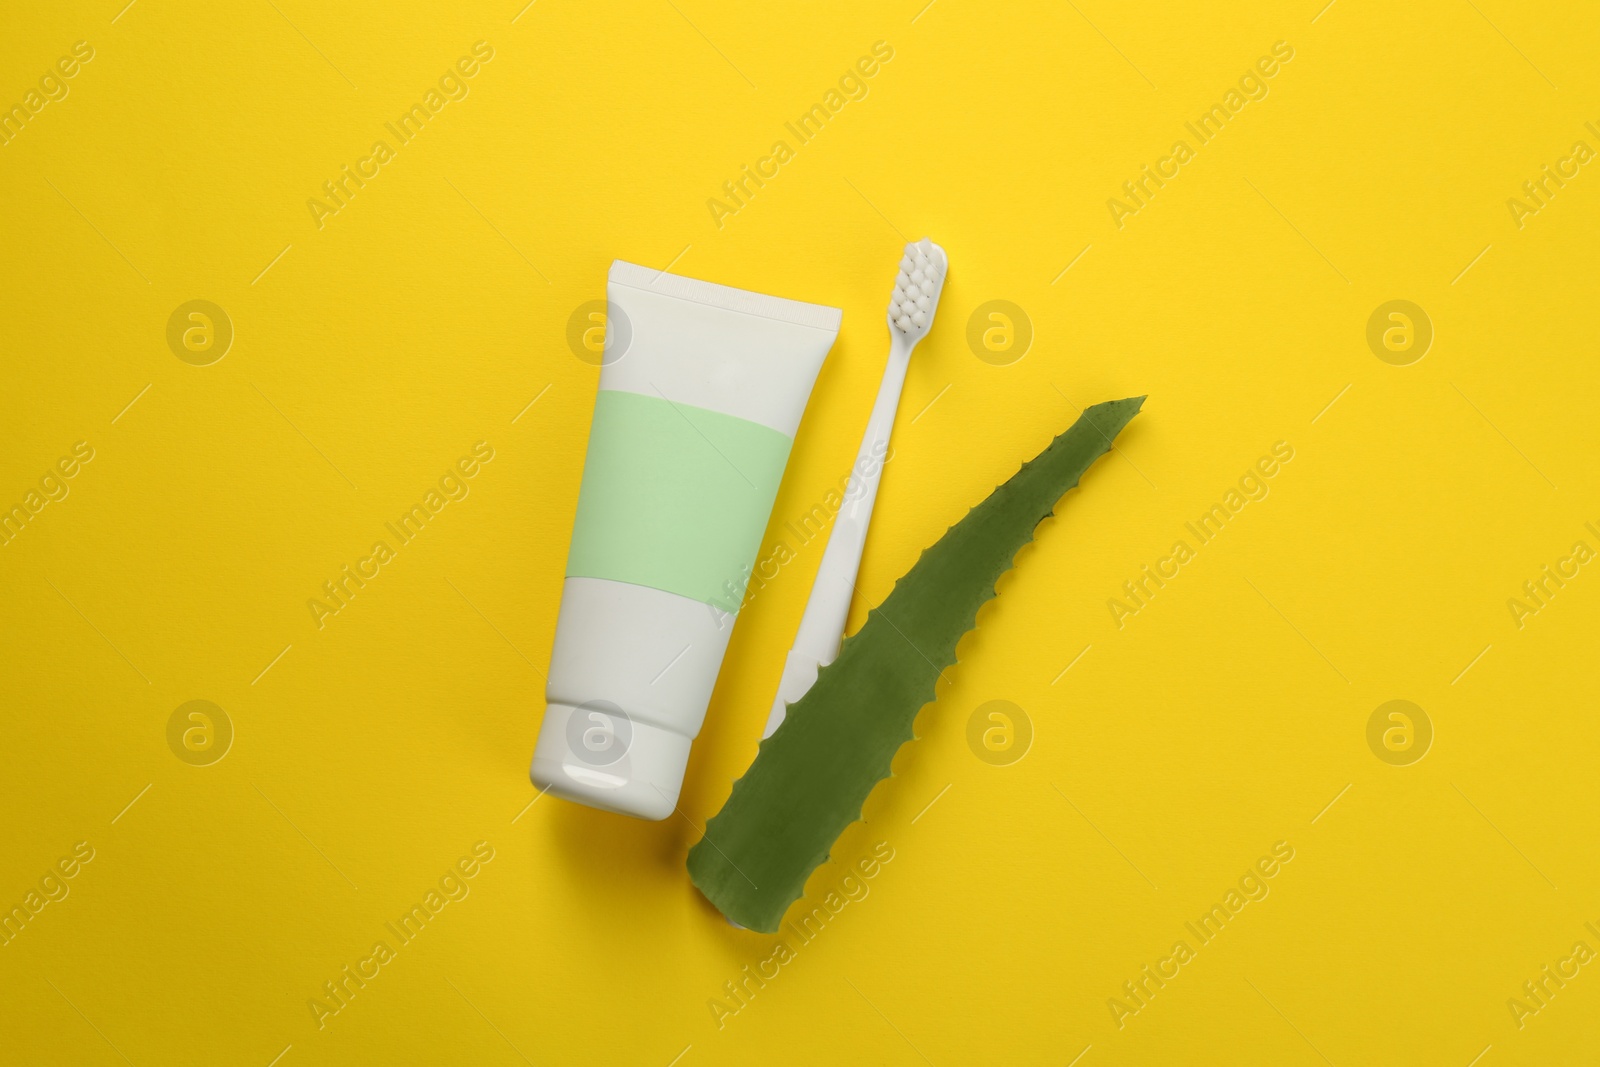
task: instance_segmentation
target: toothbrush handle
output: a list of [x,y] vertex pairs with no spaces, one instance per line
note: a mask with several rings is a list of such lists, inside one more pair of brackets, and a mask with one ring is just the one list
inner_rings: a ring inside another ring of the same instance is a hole
[[909,363],[910,349],[897,335],[892,341],[884,376],[851,472],[857,492],[853,499],[846,499],[836,517],[792,648],[786,659],[776,698],[763,736],[769,736],[783,720],[787,705],[799,700],[811,687],[821,666],[829,664],[838,654],[853,594],[890,437]]

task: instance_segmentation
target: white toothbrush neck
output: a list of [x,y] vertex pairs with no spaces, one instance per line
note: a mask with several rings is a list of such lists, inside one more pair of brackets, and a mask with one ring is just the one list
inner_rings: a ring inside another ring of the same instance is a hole
[[912,343],[895,331],[880,388],[850,474],[851,497],[844,503],[835,519],[794,647],[816,657],[823,666],[831,662],[838,653],[864,549],[864,543],[888,451],[890,437],[910,359]]

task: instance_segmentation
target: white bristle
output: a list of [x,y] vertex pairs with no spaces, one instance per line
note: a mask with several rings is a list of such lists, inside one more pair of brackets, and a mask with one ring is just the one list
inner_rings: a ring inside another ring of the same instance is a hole
[[928,238],[906,244],[897,266],[897,273],[888,309],[888,320],[892,328],[908,335],[910,343],[915,344],[930,325],[935,313],[936,298],[946,270],[941,258],[943,254]]

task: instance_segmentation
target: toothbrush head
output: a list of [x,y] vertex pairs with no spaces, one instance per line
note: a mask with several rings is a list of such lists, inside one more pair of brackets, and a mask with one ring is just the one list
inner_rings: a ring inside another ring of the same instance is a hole
[[932,323],[948,268],[948,260],[944,250],[926,237],[918,242],[907,244],[899,268],[888,309],[888,324],[892,337],[904,338],[909,346],[914,346],[928,331]]

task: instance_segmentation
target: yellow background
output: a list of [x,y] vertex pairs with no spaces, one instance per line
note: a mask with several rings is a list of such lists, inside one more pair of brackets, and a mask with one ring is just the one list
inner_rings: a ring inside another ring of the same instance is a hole
[[[0,555],[6,768],[0,779],[0,902],[9,909],[80,839],[97,855],[0,955],[0,1060],[22,1064],[746,1062],[1552,1064],[1593,1058],[1600,986],[1591,965],[1518,1030],[1506,1002],[1600,923],[1594,698],[1600,577],[1592,563],[1519,631],[1505,602],[1600,523],[1594,287],[1600,178],[1589,165],[1519,230],[1505,202],[1600,122],[1594,15],[1584,4],[1302,2],[1253,5],[731,4],[708,0],[342,5],[101,0],[0,15],[0,102],[16,102],[80,38],[96,55],[0,154],[5,249],[0,269],[0,503],[9,508],[79,439],[97,454]],[[902,239],[928,234],[948,248],[951,270],[934,331],[915,354],[861,578],[874,603],[928,543],[1093,401],[1147,392],[1145,411],[1022,557],[886,782],[810,884],[813,904],[881,840],[895,859],[721,1029],[707,1004],[774,942],[727,926],[688,884],[682,859],[750,759],[821,549],[807,545],[741,615],[676,817],[646,824],[535,796],[527,779],[597,373],[564,340],[572,310],[600,296],[613,257],[844,309],[844,324],[800,431],[765,546],[844,474],[870,407],[886,346],[883,310]],[[496,456],[429,528],[320,631],[305,604],[480,439]],[[470,888],[320,1030],[307,1004],[480,839],[496,850]],[[1216,140],[1119,231],[1105,204],[1281,39],[1296,54]],[[1106,1005],[1280,839],[1296,850],[1270,887],[1120,1030]],[[1105,604],[1280,439],[1296,458],[1120,631]],[[495,58],[321,230],[305,204],[480,39]],[[895,57],[753,200],[718,229],[705,204],[882,39]],[[1366,346],[1367,316],[1397,297],[1424,307],[1437,334],[1421,362],[1391,367]],[[224,307],[237,335],[220,363],[191,367],[167,348],[168,316],[196,297]],[[167,718],[189,699],[214,700],[237,732],[223,761],[195,768],[167,748]],[[1436,730],[1424,760],[1391,767],[1367,748],[1367,717],[1392,698],[1415,701]],[[994,698],[1022,707],[1036,734],[1023,760],[996,768],[968,750],[967,718]],[[968,348],[967,318],[995,298],[1023,307],[1037,336],[1022,360],[995,367]]]

